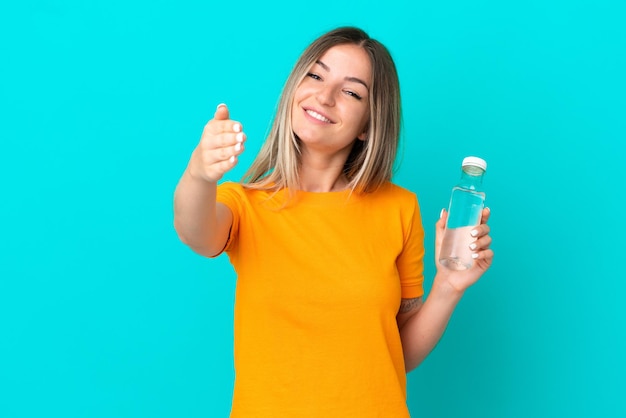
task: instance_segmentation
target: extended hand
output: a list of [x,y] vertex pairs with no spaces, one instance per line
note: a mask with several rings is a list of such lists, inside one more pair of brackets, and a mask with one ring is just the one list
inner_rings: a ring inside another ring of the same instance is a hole
[[218,106],[213,119],[206,124],[203,131],[200,142],[194,151],[188,167],[189,172],[192,177],[199,178],[209,182],[216,182],[221,179],[224,174],[235,166],[238,160],[238,156],[243,152],[246,136],[243,132],[242,124],[229,119],[229,112],[227,106],[223,104]]

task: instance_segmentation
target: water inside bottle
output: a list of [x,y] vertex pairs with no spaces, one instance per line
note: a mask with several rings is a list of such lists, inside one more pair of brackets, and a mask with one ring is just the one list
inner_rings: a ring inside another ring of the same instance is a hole
[[480,221],[485,197],[485,193],[454,187],[452,193],[447,222],[447,228],[457,228],[469,225],[477,225]]
[[466,226],[464,227],[446,229],[442,246],[440,253],[445,256],[440,259],[441,264],[452,270],[465,270],[471,268],[473,261],[472,255],[473,251],[468,246],[477,239],[471,236],[471,232],[475,226]]

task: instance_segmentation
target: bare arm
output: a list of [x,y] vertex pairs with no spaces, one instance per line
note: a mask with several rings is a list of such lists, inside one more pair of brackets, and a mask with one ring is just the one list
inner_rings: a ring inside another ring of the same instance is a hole
[[[433,286],[426,302],[422,303],[421,297],[416,299],[420,301],[410,311],[404,314],[403,323],[400,323],[400,314],[398,317],[406,371],[409,372],[418,366],[434,348],[442,337],[456,305],[460,299],[461,295],[448,292],[443,289],[437,289]],[[410,301],[414,299],[404,299]]]
[[244,135],[240,124],[229,119],[229,112],[225,105],[219,105],[214,117],[205,127],[199,144],[192,154],[189,163],[178,184],[174,196],[174,226],[180,239],[196,252],[209,257],[217,254],[225,247],[233,220],[230,209],[216,200],[217,182],[225,172],[233,168],[237,161],[237,157],[243,150]]
[[[477,257],[472,268],[464,271],[455,271],[449,270],[442,266],[436,261],[438,272],[435,277],[429,296],[423,304],[421,298],[411,299],[403,299],[397,318],[404,354],[406,371],[408,372],[418,366],[434,348],[441,338],[457,305],[467,288],[477,281],[480,277],[490,266],[493,258],[493,252],[489,247],[492,241],[489,235],[489,228],[486,224],[490,211],[486,208],[483,214],[483,223],[476,228],[478,232],[475,250]],[[446,217],[442,217],[437,223],[436,256],[437,261]]]
[[218,254],[225,247],[232,222],[232,214],[226,206],[216,201],[216,183],[194,178],[187,169],[184,173],[176,189],[174,197],[174,225],[180,239],[194,251],[208,257]]

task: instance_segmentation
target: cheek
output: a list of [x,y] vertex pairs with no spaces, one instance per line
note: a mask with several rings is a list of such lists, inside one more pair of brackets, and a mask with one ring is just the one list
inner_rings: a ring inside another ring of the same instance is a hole
[[370,117],[369,119],[369,108],[365,110],[363,115],[362,115],[360,127],[360,133],[364,132],[368,129]]
[[293,100],[291,106],[292,111],[294,111],[301,106],[303,101],[306,97],[306,92],[303,88],[298,88],[294,93]]
[[311,89],[306,86],[301,84],[295,91],[294,94],[294,103],[296,104],[311,95]]
[[289,113],[289,117],[292,122],[294,121],[294,117],[296,119],[299,114],[298,110],[300,109],[299,103],[296,96],[294,99],[291,105]]

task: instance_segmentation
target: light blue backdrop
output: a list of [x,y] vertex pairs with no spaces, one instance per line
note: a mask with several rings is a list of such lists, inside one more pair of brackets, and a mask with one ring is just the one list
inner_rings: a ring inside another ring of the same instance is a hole
[[403,161],[395,181],[419,194],[426,231],[428,288],[432,282],[433,225],[459,175],[460,159],[474,153],[490,163],[485,180],[496,254],[494,267],[466,294],[437,349],[409,379],[409,404],[414,417],[626,417],[625,303],[624,184],[626,125],[626,9],[622,0],[434,1],[256,2],[31,0],[0,7],[0,417],[117,417],[224,417],[228,415],[233,379],[232,356],[232,309],[235,278],[225,257],[210,261],[193,254],[178,241],[172,226],[172,192],[204,125],[218,103],[226,102],[249,135],[248,150],[230,179],[237,179],[265,137],[284,78],[306,44],[324,31],[345,23],[361,26],[390,47],[400,71],[404,111]]

